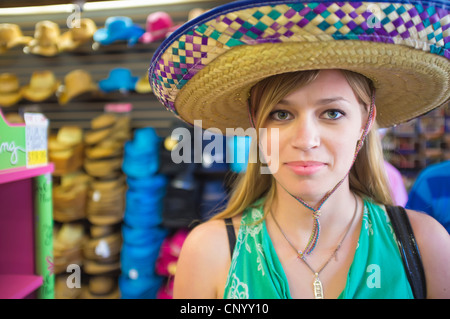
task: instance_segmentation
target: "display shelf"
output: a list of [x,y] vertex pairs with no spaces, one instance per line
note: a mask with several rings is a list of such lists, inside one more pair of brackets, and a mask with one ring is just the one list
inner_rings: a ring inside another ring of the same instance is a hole
[[36,275],[9,275],[0,274],[0,299],[21,299],[26,297],[41,286],[43,282],[43,277]]
[[52,163],[46,164],[48,165],[30,168],[22,167],[9,169],[0,171],[0,184],[16,181],[33,177],[41,175],[48,173],[53,172],[54,168],[54,164]]

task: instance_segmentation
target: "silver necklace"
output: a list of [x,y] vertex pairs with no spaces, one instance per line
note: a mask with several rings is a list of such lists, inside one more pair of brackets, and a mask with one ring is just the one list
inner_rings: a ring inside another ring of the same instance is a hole
[[311,270],[315,277],[313,284],[313,290],[315,299],[324,299],[323,286],[320,280],[319,275],[326,266],[328,265],[332,258],[336,256],[337,252],[340,248],[350,229],[354,221],[358,208],[358,202],[354,193],[353,194],[356,203],[354,213],[352,218],[342,238],[336,248],[326,262],[322,265],[318,271],[314,270],[308,263],[304,254],[296,248],[288,238],[278,223],[272,211],[271,212],[272,217],[275,223],[286,240],[296,253],[298,258],[303,261],[310,270]]

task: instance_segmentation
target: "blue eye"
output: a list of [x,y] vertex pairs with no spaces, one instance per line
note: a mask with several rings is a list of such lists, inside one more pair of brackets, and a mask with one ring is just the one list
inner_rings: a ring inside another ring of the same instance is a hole
[[277,110],[270,113],[270,117],[274,120],[282,121],[287,120],[289,119],[290,115],[290,113],[286,111],[281,110]]
[[341,111],[337,110],[327,110],[325,113],[326,117],[329,119],[335,120],[338,119],[344,115],[345,114]]

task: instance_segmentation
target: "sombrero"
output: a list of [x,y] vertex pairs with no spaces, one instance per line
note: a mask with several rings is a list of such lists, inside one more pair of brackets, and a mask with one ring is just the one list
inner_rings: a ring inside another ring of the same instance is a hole
[[276,74],[313,69],[347,69],[364,75],[373,81],[376,91],[377,120],[380,127],[387,127],[408,121],[448,102],[450,98],[450,6],[447,0],[397,0],[391,1],[339,2],[321,0],[307,1],[246,0],[233,2],[213,9],[184,24],[168,37],[157,50],[153,56],[149,70],[149,80],[154,93],[166,108],[185,121],[192,124],[201,119],[203,128],[219,128],[224,134],[226,128],[250,128],[247,101],[251,87],[263,79]]

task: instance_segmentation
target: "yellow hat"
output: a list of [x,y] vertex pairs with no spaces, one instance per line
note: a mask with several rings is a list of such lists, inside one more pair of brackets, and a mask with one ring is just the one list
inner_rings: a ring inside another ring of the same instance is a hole
[[22,97],[22,95],[19,84],[19,81],[16,75],[11,73],[2,73],[0,76],[0,107],[8,107],[13,105],[17,103]]
[[38,22],[35,26],[35,30],[34,37],[25,48],[27,52],[38,55],[49,56],[53,56],[59,53],[58,43],[60,38],[60,29],[57,23],[47,20]]
[[1,23],[0,26],[0,53],[3,53],[12,48],[18,45],[25,45],[29,43],[33,38],[28,36],[23,36],[22,32],[20,28],[17,24]]
[[151,93],[152,91],[147,75],[140,77],[138,81],[136,83],[135,88],[136,92],[143,94],[147,93]]
[[73,50],[82,44],[92,39],[94,34],[97,29],[95,22],[91,19],[84,18],[80,20],[80,27],[73,27],[68,31],[62,34],[59,41],[58,45],[60,51],[69,51]]
[[67,103],[75,97],[87,92],[92,92],[97,90],[98,88],[96,84],[93,81],[90,74],[86,71],[81,69],[77,69],[70,72],[65,76],[64,81],[64,85],[58,97],[59,104],[63,105]]
[[34,102],[38,102],[43,101],[47,99],[56,92],[61,83],[59,80],[57,80],[53,72],[48,70],[42,71],[34,71],[31,77],[30,83],[22,88],[23,97],[28,100]]

